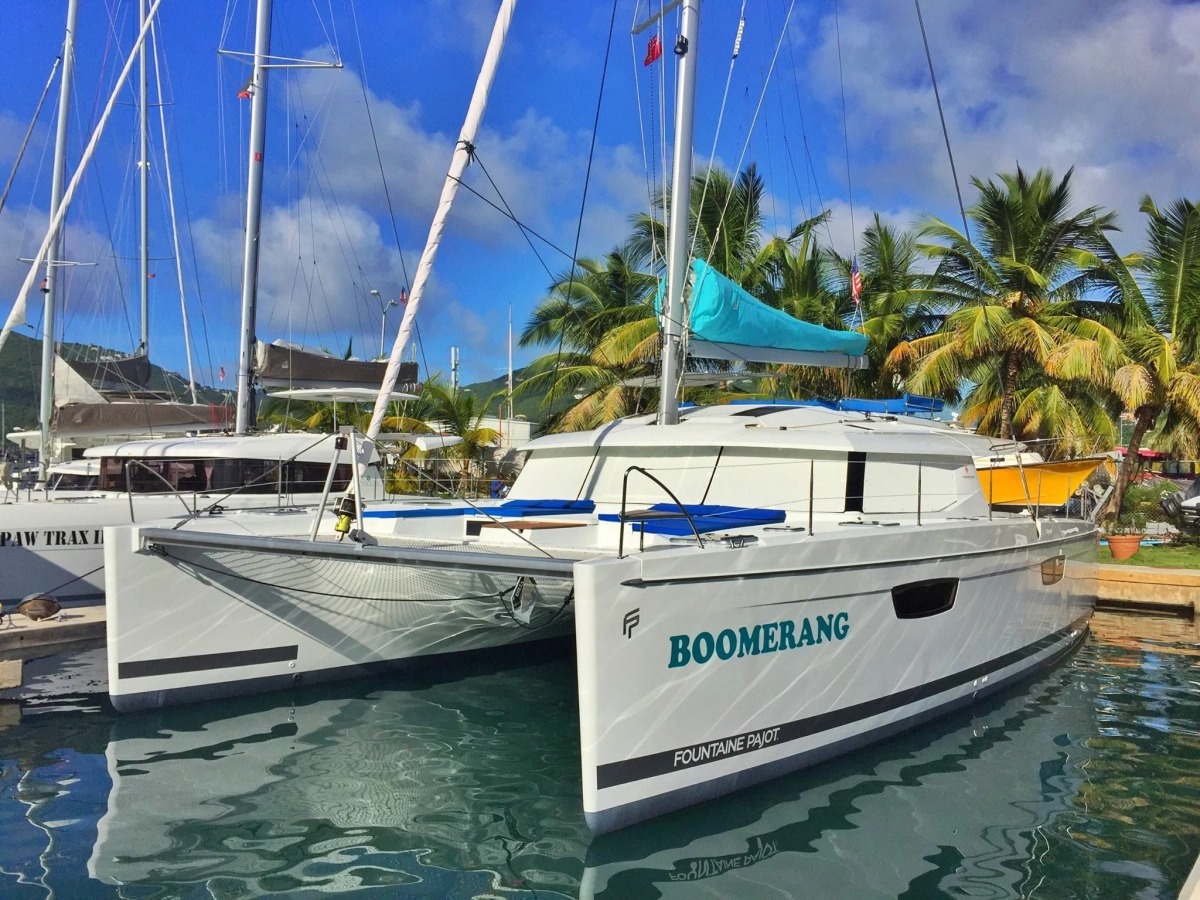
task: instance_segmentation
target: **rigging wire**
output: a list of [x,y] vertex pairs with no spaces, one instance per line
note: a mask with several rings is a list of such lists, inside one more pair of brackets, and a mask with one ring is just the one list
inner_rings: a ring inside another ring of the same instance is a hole
[[[477,151],[472,156],[473,161],[477,163],[503,205],[503,214],[515,223],[544,270],[553,277],[546,263],[526,232],[526,228],[513,212],[509,204],[487,170]],[[460,184],[462,179],[456,179]],[[564,251],[564,255],[571,256]],[[495,208],[495,203],[491,204]]]
[[[736,33],[727,71],[725,84],[718,112],[718,116],[705,174],[705,179],[697,212],[697,216],[702,213],[711,179],[718,143],[722,129],[734,70],[739,54],[745,27],[745,14],[746,0],[743,0],[739,16],[739,25]],[[699,228],[693,231],[689,255],[694,254],[699,235]],[[726,205],[718,221],[718,235],[729,203],[732,197],[732,192],[726,199]],[[753,121],[749,127],[753,129]]]
[[51,71],[16,156],[11,172],[0,197],[0,212],[2,212],[28,145],[45,100],[54,81],[58,68],[62,61],[62,56],[57,56],[52,66]]
[[359,53],[361,77],[360,81],[366,113],[384,190],[385,199],[404,279],[404,289],[407,290],[410,285],[410,281],[399,234],[379,144],[369,101],[365,61],[355,4],[350,6],[355,32],[356,44]]
[[[639,131],[639,140],[645,174],[645,183],[647,198],[647,212],[653,212],[654,198],[658,181],[657,152],[653,139],[656,133],[652,128],[650,132],[652,145],[647,152],[647,136],[642,105],[642,95],[637,66],[637,36],[631,31],[630,37],[631,63],[633,70],[634,96],[637,113],[636,117]],[[657,235],[652,233],[651,261],[656,258],[657,242]],[[634,6],[634,21],[637,21],[640,2]],[[655,67],[651,60],[649,78],[653,79]],[[652,89],[649,93],[652,104],[654,95]],[[651,118],[655,114],[651,107]],[[643,69],[648,66],[643,62]]]
[[[612,9],[598,94],[594,116],[584,183],[577,222],[566,295],[570,311],[569,302],[575,282],[579,247],[582,228],[597,140],[599,122],[612,48],[612,44],[618,0],[613,0]],[[559,341],[551,381],[552,385],[557,382],[565,335],[565,328],[559,331]]]
[[963,221],[965,238],[970,242],[970,231],[953,156],[946,122],[928,40],[921,10],[919,0],[914,0],[917,15],[940,120],[961,216]]
[[[496,211],[513,222],[524,233],[534,237],[568,260],[572,260],[572,254],[519,219],[512,212],[486,197],[477,190],[460,178],[455,179],[460,186]],[[553,277],[551,272],[543,262],[543,267]],[[476,160],[479,154],[476,150]],[[497,194],[501,193],[497,190]]]
[[[850,277],[851,290],[853,294],[854,271],[857,267],[857,254],[858,234],[855,222],[855,209],[851,171],[848,132],[848,119],[846,103],[843,58],[840,30],[840,19],[837,0],[834,0],[834,16],[838,63],[840,97],[841,101],[843,133],[849,212],[850,218],[853,261]],[[855,305],[860,328],[865,327],[861,302],[856,302]]]
[[175,210],[175,202],[168,147],[159,53],[157,21],[152,26],[150,35],[153,49],[153,61],[158,103],[160,131],[163,144],[163,170],[166,179],[167,201],[170,217],[180,304],[180,311],[189,384],[192,404],[197,404],[196,384],[193,366],[191,337],[187,309],[182,255],[180,247],[178,227]]

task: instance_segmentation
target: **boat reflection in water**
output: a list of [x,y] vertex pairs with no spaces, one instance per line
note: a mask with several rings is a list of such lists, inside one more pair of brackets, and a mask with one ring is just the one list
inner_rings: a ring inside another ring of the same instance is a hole
[[577,720],[569,665],[559,662],[438,683],[407,681],[401,687],[334,699],[336,688],[305,690],[301,705],[272,708],[249,700],[225,703],[226,716],[196,723],[196,706],[156,715],[117,717],[106,755],[113,786],[88,866],[90,876],[110,884],[203,883],[214,897],[241,897],[288,891],[346,891],[405,884],[422,896],[452,897],[520,893],[528,881],[575,896],[587,833],[579,807]]
[[576,713],[568,660],[541,666],[328,699],[334,688],[300,693],[301,705],[273,707],[249,701],[230,703],[221,717],[197,721],[196,707],[115,719],[106,754],[112,788],[88,868],[91,876],[111,884],[202,882],[219,898],[286,890],[353,890],[391,884],[447,896],[536,891],[582,898],[691,897],[701,895],[773,898],[801,873],[813,896],[896,897],[930,874],[939,890],[963,889],[975,896],[1020,896],[1026,861],[1037,852],[1039,829],[1070,808],[1082,782],[1083,739],[1094,732],[1090,703],[1071,668],[983,704],[979,715],[964,713],[848,758],[589,843],[578,799]]
[[873,898],[954,896],[1025,897],[1033,887],[1026,862],[1037,855],[1042,829],[1071,808],[1083,782],[1083,739],[1094,732],[1087,699],[1067,668],[1026,689],[981,705],[976,714],[962,713],[849,757],[656,822],[650,839],[644,826],[598,838],[590,848],[580,898],[675,897],[779,898],[784,886],[804,886],[799,896]]

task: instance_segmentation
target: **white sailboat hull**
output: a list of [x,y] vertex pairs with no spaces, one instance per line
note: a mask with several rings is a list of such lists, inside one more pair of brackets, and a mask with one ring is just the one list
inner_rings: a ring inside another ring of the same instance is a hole
[[411,660],[569,635],[574,626],[569,567],[557,566],[561,574],[509,572],[492,560],[474,569],[437,562],[393,547],[361,547],[352,543],[288,541],[301,553],[279,554],[270,539],[220,536],[206,543],[201,535],[163,529],[133,527],[109,530],[107,543],[109,691],[114,708],[124,711],[261,691],[364,674],[376,668],[399,666]]
[[[576,604],[584,809],[590,828],[603,833],[806,766],[902,730],[980,697],[1057,660],[1084,635],[1094,598],[1092,530],[1080,523],[1016,520],[1007,523],[976,521],[913,529],[861,528],[781,545],[712,552],[692,548],[581,564],[576,567]],[[951,607],[915,618],[900,618],[892,598],[896,587],[926,585],[902,596],[920,612],[921,595],[954,592]]]
[[[104,529],[109,526],[187,516],[196,508],[194,499],[168,495],[136,497],[131,504],[128,496],[102,496],[22,502],[0,506],[0,561],[4,574],[0,582],[0,600],[19,599],[33,593],[47,593],[61,602],[98,602],[104,598]],[[229,509],[250,505],[260,508],[274,500],[260,495],[245,500],[211,497],[199,500],[198,509],[218,501]],[[279,513],[294,506],[279,506]]]

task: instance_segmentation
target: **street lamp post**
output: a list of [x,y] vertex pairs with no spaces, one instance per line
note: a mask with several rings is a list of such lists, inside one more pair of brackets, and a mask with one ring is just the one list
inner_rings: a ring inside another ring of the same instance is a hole
[[381,331],[379,356],[383,358],[385,351],[386,325],[386,315],[389,309],[399,304],[396,300],[390,299],[385,302],[381,296],[380,291],[373,289],[369,293],[376,298],[381,303]]

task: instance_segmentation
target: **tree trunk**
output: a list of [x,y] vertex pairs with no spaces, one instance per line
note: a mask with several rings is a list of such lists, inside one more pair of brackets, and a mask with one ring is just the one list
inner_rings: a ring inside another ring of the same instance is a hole
[[1137,408],[1134,417],[1134,426],[1126,450],[1126,454],[1119,469],[1115,487],[1103,516],[1105,520],[1115,519],[1120,512],[1144,436],[1154,426],[1160,410],[1152,406],[1147,405]]
[[1012,420],[1018,370],[1018,361],[1015,353],[1011,353],[1005,356],[1002,393],[1001,417],[999,431],[999,437],[1004,438],[1015,439],[1012,427]]

